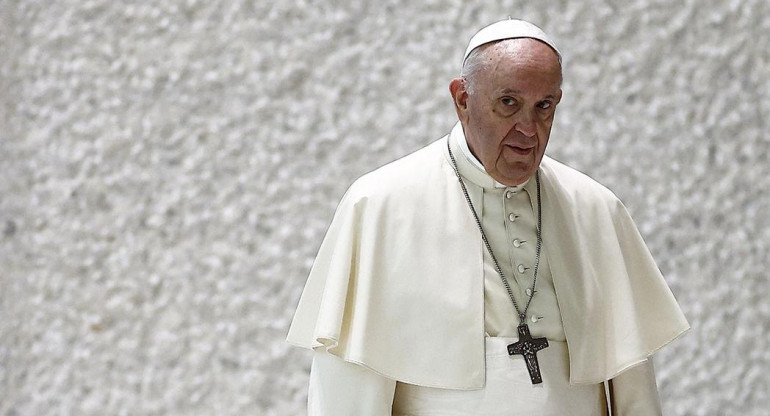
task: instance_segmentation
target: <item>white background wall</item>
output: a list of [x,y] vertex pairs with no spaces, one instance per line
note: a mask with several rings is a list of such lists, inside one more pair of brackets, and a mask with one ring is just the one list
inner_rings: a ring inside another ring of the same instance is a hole
[[458,70],[465,43],[479,27],[510,15],[534,21],[554,37],[564,53],[564,94],[549,148],[551,155],[589,174],[615,191],[628,206],[694,329],[655,357],[666,415],[766,415],[770,408],[770,283],[770,138],[767,119],[770,114],[770,6],[766,0],[496,1],[333,1],[26,1],[0,0],[0,415],[303,415],[310,353],[288,347],[283,340],[308,271],[340,195],[357,176],[435,140],[450,129],[455,119],[446,85]]

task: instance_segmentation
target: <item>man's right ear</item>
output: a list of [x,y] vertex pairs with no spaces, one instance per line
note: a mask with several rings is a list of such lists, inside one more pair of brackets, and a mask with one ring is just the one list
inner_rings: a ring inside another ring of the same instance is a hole
[[466,90],[466,84],[464,78],[454,78],[449,85],[449,89],[453,99],[454,104],[458,117],[462,121],[466,121],[467,117],[467,106],[468,94]]

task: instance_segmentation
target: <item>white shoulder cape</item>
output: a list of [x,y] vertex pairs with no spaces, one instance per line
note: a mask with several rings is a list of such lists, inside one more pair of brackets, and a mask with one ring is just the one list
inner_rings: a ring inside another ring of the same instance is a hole
[[[483,244],[448,158],[447,136],[424,148],[361,177],[348,190],[339,205],[311,271],[286,340],[304,348],[325,348],[331,353],[393,379],[422,386],[468,390],[483,388],[485,377]],[[549,260],[570,354],[570,382],[574,384],[600,383],[637,364],[690,328],[625,207],[610,191],[587,176],[545,156],[541,164],[543,219],[543,246]],[[479,201],[481,194],[471,196]]]

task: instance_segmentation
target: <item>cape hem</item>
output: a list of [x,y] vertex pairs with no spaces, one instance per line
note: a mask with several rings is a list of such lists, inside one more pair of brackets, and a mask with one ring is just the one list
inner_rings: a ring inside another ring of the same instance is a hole
[[287,339],[286,342],[291,345],[316,352],[329,353],[346,362],[359,365],[381,376],[395,381],[418,386],[432,388],[455,390],[463,391],[480,390],[484,388],[485,383],[478,386],[473,385],[460,387],[456,386],[450,386],[443,384],[426,383],[421,381],[412,380],[408,377],[397,377],[386,372],[373,367],[365,363],[363,359],[358,359],[341,355],[334,351],[328,350],[334,347],[327,347],[322,343],[315,347],[311,347],[299,342],[295,342]]
[[659,346],[646,353],[643,358],[641,357],[630,361],[630,363],[623,366],[618,370],[612,373],[613,374],[605,379],[597,380],[574,381],[570,376],[570,385],[584,385],[604,383],[614,378],[636,366],[641,364],[650,357],[663,348],[683,335],[692,328],[688,325],[687,327],[679,332],[667,341],[666,341]]

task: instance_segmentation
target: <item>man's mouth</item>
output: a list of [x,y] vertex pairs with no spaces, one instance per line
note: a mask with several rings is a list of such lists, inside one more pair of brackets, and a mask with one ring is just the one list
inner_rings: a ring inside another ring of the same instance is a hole
[[530,147],[526,148],[513,145],[507,145],[508,147],[516,153],[522,155],[527,155],[531,153],[533,151],[534,147]]

